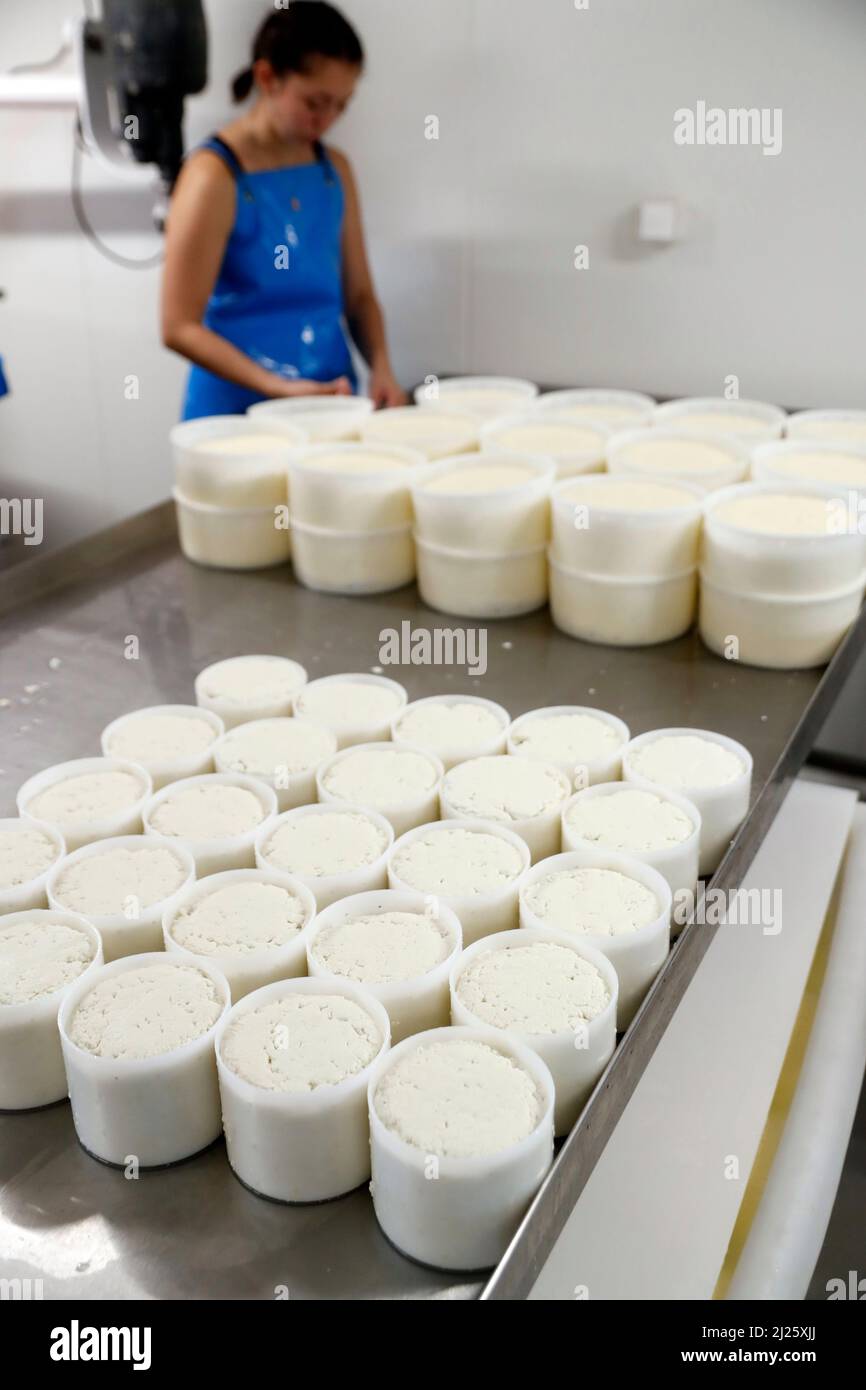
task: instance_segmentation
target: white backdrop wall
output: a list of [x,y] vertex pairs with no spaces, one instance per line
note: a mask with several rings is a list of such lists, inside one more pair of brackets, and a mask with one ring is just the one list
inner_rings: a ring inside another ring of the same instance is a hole
[[[407,386],[430,372],[486,371],[522,374],[548,384],[616,384],[664,395],[716,391],[734,373],[742,392],[792,405],[866,403],[863,150],[866,7],[858,0],[671,0],[589,0],[585,10],[559,0],[344,0],[368,50],[368,70],[352,108],[330,138],[352,157],[360,180],[373,263],[386,307],[397,370]],[[53,545],[166,497],[172,473],[165,436],[178,411],[185,368],[160,346],[157,323],[159,272],[122,270],[101,259],[75,226],[69,198],[72,122],[70,111],[0,111],[0,347],[14,394],[0,402],[0,492],[45,496],[47,540]],[[267,7],[256,0],[206,0],[211,36],[211,82],[207,93],[189,103],[187,133],[192,143],[227,118],[229,77],[246,61],[249,37]],[[782,150],[773,158],[753,146],[677,146],[673,112],[700,102],[713,106],[782,109]],[[149,226],[150,190],[121,183],[88,160],[85,181],[89,214],[106,241],[129,256],[149,256],[159,245]],[[79,14],[84,0],[6,0],[0,9],[0,68],[43,58],[55,50],[64,18]],[[684,238],[670,246],[646,246],[635,238],[636,204],[653,196],[674,197],[683,214]],[[589,268],[574,269],[575,246],[588,247]],[[128,399],[128,377],[138,377],[139,399]],[[427,139],[431,116],[438,118],[438,140]]]

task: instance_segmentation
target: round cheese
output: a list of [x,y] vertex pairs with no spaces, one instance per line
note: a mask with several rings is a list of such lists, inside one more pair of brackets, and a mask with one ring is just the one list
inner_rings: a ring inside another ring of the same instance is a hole
[[249,880],[219,887],[193,901],[174,915],[170,934],[178,944],[193,953],[209,956],[245,956],[253,953],[278,949],[293,941],[306,924],[305,908],[298,896],[288,887]]
[[594,716],[580,713],[537,715],[527,721],[511,734],[512,746],[522,754],[559,764],[580,765],[587,764],[612,756],[622,744],[622,738],[614,727],[605,721]]
[[221,1053],[226,1066],[249,1083],[263,1089],[286,1093],[305,1093],[336,1084],[360,1072],[374,1060],[383,1042],[378,1026],[360,1003],[341,995],[292,993],[242,1014],[228,1026],[222,1040]]
[[568,503],[585,505],[591,511],[639,511],[652,512],[696,506],[697,500],[693,494],[675,485],[618,475],[605,476],[603,488],[588,486],[584,480],[576,479],[558,495]]
[[843,442],[866,443],[866,417],[847,420],[831,419],[818,420],[810,419],[806,429],[806,422],[796,421],[796,431],[792,431],[792,437],[822,439]]
[[524,861],[518,849],[503,838],[490,832],[449,826],[446,821],[429,828],[427,832],[396,848],[392,861],[393,872],[404,883],[419,892],[445,896],[476,896],[497,893],[517,879],[524,869]]
[[303,468],[321,471],[366,476],[405,471],[410,465],[409,461],[399,456],[373,450],[342,450],[335,448],[333,452],[324,452],[320,454],[302,454],[300,460]]
[[44,832],[21,821],[14,829],[0,828],[0,890],[18,887],[44,874],[59,856],[59,848]]
[[395,726],[395,734],[402,740],[430,750],[439,756],[456,749],[467,750],[487,746],[502,733],[502,722],[492,710],[481,704],[430,700],[414,705],[401,715]]
[[200,757],[212,744],[218,736],[217,730],[207,721],[194,715],[144,714],[133,714],[114,730],[107,741],[108,751],[114,756],[126,758],[148,767],[155,764],[163,764]]
[[174,836],[193,841],[233,838],[247,834],[264,821],[267,816],[259,798],[247,788],[218,782],[180,787],[167,795],[150,814],[150,825],[154,832],[168,836]]
[[263,856],[272,867],[307,878],[331,877],[372,864],[384,854],[388,844],[388,838],[384,830],[361,811],[342,811],[336,809],[319,814],[298,816],[279,825],[263,847]]
[[337,745],[331,731],[306,722],[287,717],[255,721],[237,726],[227,734],[219,749],[219,763],[229,771],[272,779],[283,773],[292,776],[311,771],[333,754]]
[[610,991],[596,966],[568,947],[544,941],[527,945],[482,951],[459,976],[456,991],[463,1004],[479,1019],[492,1026],[536,1035],[568,1032],[598,1016],[610,1001]]
[[578,798],[565,814],[568,824],[579,837],[588,842],[605,848],[635,853],[646,853],[662,850],[684,842],[694,833],[695,827],[688,815],[673,803],[650,792],[629,789],[624,786],[622,790],[603,796]]
[[551,455],[556,456],[577,453],[599,454],[603,452],[603,445],[598,433],[590,428],[582,428],[579,423],[571,424],[545,424],[540,421],[532,424],[517,424],[490,431],[497,445],[507,450]]
[[315,936],[314,954],[329,973],[363,983],[385,984],[409,980],[425,974],[446,959],[450,951],[449,933],[437,920],[422,913],[393,911],[360,915],[347,922],[326,927]]
[[770,460],[772,472],[803,481],[866,489],[866,458],[842,452],[814,450],[803,450],[788,454],[778,454]]
[[260,432],[249,432],[242,434],[220,437],[201,441],[192,447],[195,451],[248,457],[254,455],[288,453],[292,447],[292,441],[285,435]]
[[443,794],[455,816],[507,822],[519,822],[554,811],[569,796],[570,788],[567,779],[553,767],[526,757],[493,756],[473,759],[457,765],[447,773],[443,787]]
[[557,871],[539,878],[526,889],[524,899],[525,906],[547,927],[597,936],[618,936],[632,933],[656,921],[663,909],[654,893],[644,885],[620,872],[602,868],[587,867],[578,869]]
[[726,785],[738,779],[746,771],[743,762],[736,754],[717,742],[694,735],[667,735],[646,742],[629,756],[633,770],[647,779],[671,788],[706,788]]
[[703,475],[726,471],[737,461],[730,451],[716,444],[689,438],[679,439],[667,437],[658,439],[643,439],[622,447],[621,456],[629,468],[652,474],[670,473],[694,476],[699,479]]
[[773,492],[732,498],[712,509],[713,520],[747,531],[765,534],[814,536],[833,534],[833,519],[829,499],[815,495]]
[[86,933],[73,926],[40,918],[26,919],[7,924],[0,917],[0,1006],[32,1003],[64,988],[82,974],[92,961],[96,953],[94,943]]
[[293,697],[306,681],[306,673],[298,663],[290,659],[268,656],[247,655],[219,661],[199,674],[197,685],[201,696],[216,704],[234,706],[240,711],[249,706],[263,706],[284,705],[288,709]]
[[351,750],[332,765],[323,777],[323,786],[332,796],[357,804],[367,804],[375,809],[392,807],[403,802],[414,800],[428,792],[435,786],[438,777],[434,766],[425,756],[406,750],[395,750],[383,747],[381,751],[375,748]]
[[762,418],[739,411],[707,411],[684,412],[667,421],[667,424],[676,423],[693,430],[740,435],[765,435],[773,432],[772,427]]
[[296,699],[295,706],[298,715],[323,724],[337,732],[348,727],[362,727],[387,724],[402,704],[401,696],[390,687],[370,682],[346,680],[329,680],[325,678],[306,686]]
[[544,1107],[533,1077],[511,1057],[479,1040],[450,1038],[440,1042],[432,1041],[411,1049],[389,1067],[376,1088],[372,1101],[380,1121],[407,1143],[427,1154],[450,1158],[483,1157],[510,1147],[531,1134],[538,1124]]
[[152,1058],[174,1051],[204,1034],[215,1024],[223,1009],[223,1002],[213,981],[201,970],[167,961],[130,968],[101,979],[83,996],[70,1021],[69,1036],[79,1048],[103,1058],[131,1060]]
[[524,465],[507,463],[485,465],[464,465],[451,470],[447,469],[433,478],[420,484],[421,490],[432,493],[475,495],[507,490],[529,482],[537,476],[534,470]]
[[170,847],[156,844],[143,837],[139,846],[108,844],[98,852],[84,855],[62,867],[57,876],[53,891],[54,898],[65,908],[89,918],[123,915],[132,899],[142,911],[170,897],[180,889],[187,877],[187,871]]
[[93,823],[112,817],[134,805],[146,794],[146,786],[140,778],[126,771],[107,770],[103,772],[92,772],[70,776],[39,793],[28,802],[26,808],[28,814],[62,827]]

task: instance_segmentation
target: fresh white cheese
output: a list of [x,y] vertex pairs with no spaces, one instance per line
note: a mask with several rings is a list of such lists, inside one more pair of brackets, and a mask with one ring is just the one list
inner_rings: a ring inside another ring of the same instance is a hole
[[349,727],[362,727],[387,724],[401,706],[401,699],[397,692],[389,687],[369,682],[322,679],[304,688],[296,699],[295,706],[298,715],[323,724],[337,732]]
[[285,435],[250,432],[246,433],[203,440],[192,446],[195,451],[248,457],[265,454],[286,454],[292,450],[291,440]]
[[306,674],[301,666],[291,659],[271,656],[246,655],[217,662],[200,673],[197,684],[198,692],[211,702],[235,706],[239,711],[250,705],[267,706],[283,704],[288,708],[293,697],[305,682]]
[[287,775],[293,776],[312,771],[336,751],[336,742],[330,730],[288,717],[253,721],[236,727],[227,734],[219,749],[219,763],[227,770],[274,780],[283,769]]
[[150,826],[159,834],[197,841],[238,837],[247,834],[264,821],[266,815],[260,799],[247,788],[218,782],[180,787],[166,796],[150,815]]
[[179,890],[187,876],[187,871],[171,848],[142,838],[140,845],[111,845],[109,841],[99,852],[85,855],[63,866],[57,876],[53,891],[55,899],[65,908],[91,918],[122,915],[133,899],[142,911],[166,899]]
[[516,487],[531,481],[536,475],[533,469],[521,464],[503,463],[485,465],[465,464],[453,469],[446,469],[435,477],[420,484],[420,489],[425,492],[470,495],[491,493]]
[[227,1067],[249,1083],[272,1092],[310,1093],[320,1087],[334,1085],[362,1071],[377,1056],[383,1041],[377,1024],[360,1004],[342,995],[294,993],[241,1014],[226,1028],[220,1051]]
[[388,842],[387,834],[369,817],[362,812],[336,809],[318,814],[301,816],[279,825],[263,846],[263,856],[272,867],[307,878],[329,877],[364,867],[375,862],[385,852]]
[[596,966],[568,947],[544,941],[533,944],[492,949],[481,952],[459,976],[456,992],[462,1002],[478,1019],[491,1026],[533,1034],[553,1034],[573,1031],[582,1023],[597,1017],[609,1003],[610,991]]
[[673,438],[667,437],[656,439],[641,439],[621,448],[622,458],[629,468],[652,474],[671,474],[692,475],[699,480],[702,475],[728,470],[736,460],[732,452],[719,445],[690,438]]
[[14,829],[0,828],[0,890],[18,887],[42,875],[58,858],[59,851],[57,845],[39,829],[21,821]]
[[835,529],[833,513],[826,498],[814,495],[777,492],[771,492],[733,498],[712,509],[713,520],[744,530],[764,534],[815,536],[833,534]]
[[27,814],[61,827],[93,823],[112,817],[134,805],[145,795],[146,789],[144,782],[132,773],[116,770],[107,770],[103,772],[91,772],[68,777],[32,797],[26,805]]
[[0,917],[0,1006],[31,1003],[62,989],[81,975],[95,957],[95,945],[87,934],[76,927],[42,918],[25,919],[6,924]]
[[538,424],[517,424],[490,431],[497,445],[507,450],[557,456],[575,453],[587,453],[598,454],[601,448],[599,435],[594,429],[582,427],[578,424],[544,424],[540,420]]
[[547,927],[596,936],[618,936],[632,933],[659,919],[662,908],[655,894],[643,884],[615,870],[588,867],[578,869],[556,871],[538,879],[527,888],[524,897],[525,906]]
[[520,1064],[497,1049],[476,1039],[451,1039],[432,1041],[413,1048],[388,1068],[377,1087],[372,1100],[381,1122],[407,1143],[427,1154],[452,1158],[489,1156],[508,1148],[530,1135],[538,1124],[544,1107],[533,1078]]
[[456,766],[447,773],[443,785],[443,794],[456,816],[508,822],[522,821],[554,811],[571,794],[567,778],[553,766],[527,757],[492,756],[473,759]]
[[126,758],[148,767],[155,764],[163,764],[200,757],[212,744],[218,736],[217,730],[206,720],[195,715],[153,714],[130,715],[112,733],[107,741],[108,752],[113,756]]
[[866,488],[866,458],[854,454],[816,449],[799,451],[789,454],[778,454],[770,460],[773,474],[782,474],[796,480],[863,489]]
[[249,880],[217,887],[178,911],[172,920],[171,935],[178,944],[193,953],[210,956],[243,956],[257,952],[279,949],[294,940],[305,925],[306,915],[303,903],[291,889],[273,884]]
[[394,852],[392,870],[400,880],[416,891],[447,896],[476,896],[498,892],[517,879],[523,870],[524,862],[517,848],[498,835],[485,831],[449,827],[447,822],[432,825],[425,834],[400,847]]
[[440,757],[454,749],[471,750],[487,746],[502,733],[502,722],[492,710],[481,704],[432,700],[419,703],[409,708],[400,717],[395,726],[395,734],[404,741],[430,750]]
[[168,960],[162,962],[134,967],[99,980],[82,998],[72,1017],[69,1027],[70,1038],[79,1048],[104,1058],[131,1060],[151,1058],[171,1052],[196,1039],[209,1030],[221,1015],[223,1004],[214,982],[200,970]]
[[590,486],[588,480],[580,478],[573,480],[562,492],[563,499],[573,504],[579,504],[587,507],[591,525],[592,511],[641,511],[652,512],[696,506],[696,497],[684,488],[671,484],[622,475],[605,475],[603,488]]
[[320,454],[302,454],[301,459],[303,467],[319,471],[367,476],[404,472],[409,465],[407,460],[397,455],[383,453],[372,450],[342,450],[336,447],[333,452],[324,452]]
[[694,833],[695,827],[689,816],[671,802],[651,792],[630,789],[624,784],[622,789],[605,796],[578,798],[566,813],[566,820],[575,833],[585,841],[610,849],[641,853],[657,851],[682,843]]
[[426,758],[412,751],[387,748],[383,745],[381,751],[375,748],[352,750],[335,762],[322,779],[324,788],[333,796],[352,803],[369,805],[375,809],[391,807],[421,797],[435,786],[437,775],[434,765]]
[[712,740],[689,734],[685,735],[667,735],[651,740],[633,751],[629,759],[632,769],[645,778],[671,788],[706,788],[726,785],[738,779],[746,771],[742,760],[727,748]]
[[574,765],[588,764],[611,756],[622,746],[622,737],[612,725],[594,716],[580,713],[559,713],[555,714],[540,714],[524,722],[520,728],[512,732],[511,739],[514,749],[522,754],[556,763]]
[[450,949],[448,932],[436,919],[421,913],[394,911],[360,915],[344,923],[327,927],[317,933],[314,948],[317,959],[332,974],[365,983],[385,984],[408,980],[425,974],[446,959]]

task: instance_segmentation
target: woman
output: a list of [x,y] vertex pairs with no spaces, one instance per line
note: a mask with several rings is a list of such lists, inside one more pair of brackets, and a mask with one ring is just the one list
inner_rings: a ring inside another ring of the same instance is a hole
[[252,65],[233,82],[235,100],[243,100],[256,88],[253,107],[202,145],[186,161],[173,196],[167,232],[162,311],[163,341],[192,363],[182,418],[243,412],[252,404],[267,398],[310,394],[348,394],[357,386],[344,326],[346,322],[370,369],[369,393],[377,407],[402,404],[406,398],[391,370],[382,315],[367,262],[358,196],[349,160],[320,140],[349,103],[362,69],[364,53],[355,31],[335,8],[317,0],[293,0],[288,8],[273,12],[256,35]]

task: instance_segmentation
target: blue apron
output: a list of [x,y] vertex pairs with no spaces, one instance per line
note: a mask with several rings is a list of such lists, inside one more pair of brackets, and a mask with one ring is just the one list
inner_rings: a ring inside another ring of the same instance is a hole
[[[203,318],[204,325],[233,343],[262,366],[288,379],[330,380],[345,374],[356,391],[358,387],[345,330],[341,269],[341,233],[345,200],[340,180],[321,143],[316,142],[316,162],[247,174],[228,145],[215,135],[200,147],[218,153],[234,176],[237,190],[236,216],[215,286]],[[265,398],[195,365],[190,370],[183,412],[184,420],[213,415],[241,413]]]

